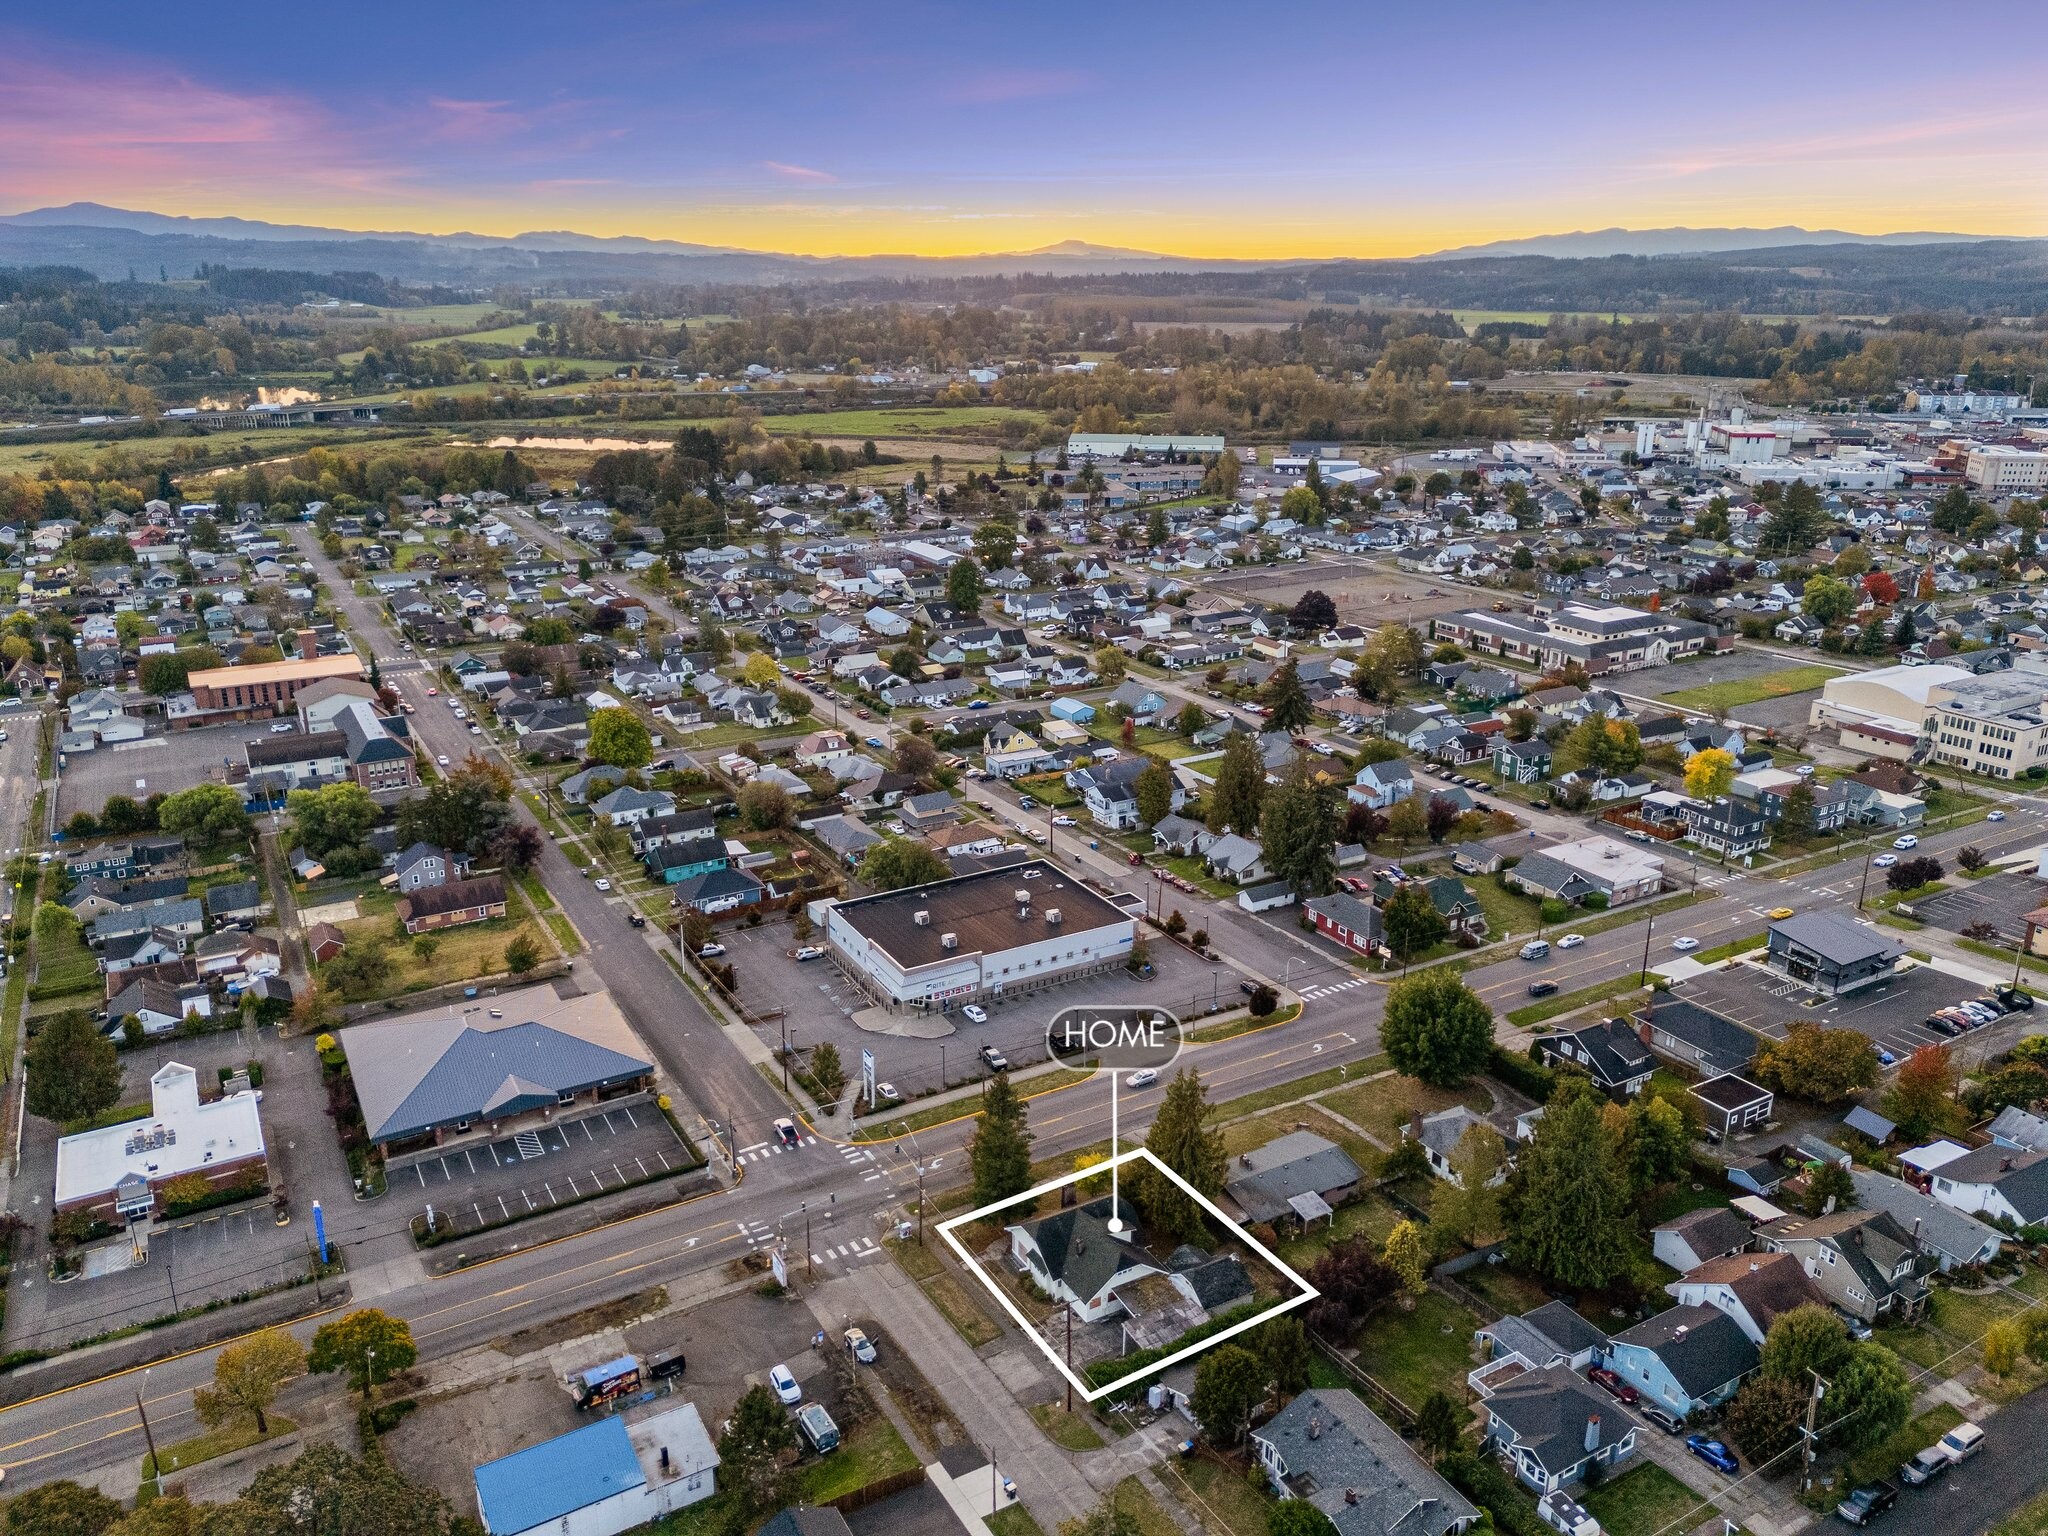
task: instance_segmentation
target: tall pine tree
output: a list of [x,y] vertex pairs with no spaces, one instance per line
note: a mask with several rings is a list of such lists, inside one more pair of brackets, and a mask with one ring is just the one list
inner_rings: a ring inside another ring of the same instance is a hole
[[1019,1194],[1030,1186],[1030,1147],[1034,1137],[1027,1126],[1025,1108],[1005,1072],[999,1072],[985,1085],[979,1122],[969,1145],[968,1154],[973,1181],[973,1199],[977,1207],[998,1202]]
[[1209,798],[1207,828],[1214,833],[1234,832],[1249,835],[1258,830],[1266,790],[1264,765],[1254,738],[1245,732],[1233,731],[1226,739],[1223,753]]
[[1275,878],[1287,881],[1299,898],[1326,894],[1334,887],[1336,871],[1334,852],[1336,833],[1334,795],[1315,779],[1309,758],[1298,758],[1279,787],[1267,796],[1259,821],[1259,834],[1266,865]]
[[[1221,1191],[1227,1165],[1221,1133],[1204,1125],[1208,1109],[1205,1090],[1198,1073],[1185,1067],[1170,1081],[1145,1145],[1161,1162],[1203,1195],[1212,1198]],[[1202,1208],[1176,1185],[1150,1169],[1139,1181],[1138,1196],[1150,1224],[1188,1241],[1199,1241],[1207,1234]]]
[[1296,663],[1290,657],[1269,677],[1263,691],[1263,700],[1270,711],[1268,722],[1272,730],[1293,733],[1307,726],[1313,717],[1313,708],[1299,677]]
[[1603,1119],[1601,1100],[1588,1084],[1569,1089],[1561,1082],[1515,1175],[1509,1230],[1510,1247],[1517,1261],[1560,1286],[1598,1288],[1608,1283],[1627,1263],[1625,1224],[1630,1220],[1629,1187]]

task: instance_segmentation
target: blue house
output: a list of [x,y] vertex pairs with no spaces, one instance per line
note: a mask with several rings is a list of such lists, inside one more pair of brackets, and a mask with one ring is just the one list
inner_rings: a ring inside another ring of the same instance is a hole
[[657,1520],[714,1495],[719,1457],[693,1404],[685,1403],[631,1423],[613,1415],[473,1469],[478,1513],[487,1536],[574,1532],[578,1536],[611,1536]]
[[677,905],[707,914],[715,914],[759,903],[765,894],[761,880],[743,871],[720,868],[670,882],[677,887],[674,894]]
[[650,848],[643,858],[650,877],[671,885],[705,874],[726,869],[728,863],[721,841],[696,840],[690,843],[668,844]]
[[1054,701],[1049,710],[1054,717],[1076,724],[1086,724],[1094,718],[1096,711],[1093,705],[1078,699],[1064,697]]
[[1613,1338],[1605,1355],[1609,1368],[1649,1399],[1680,1419],[1733,1397],[1745,1378],[1759,1367],[1759,1349],[1730,1315],[1707,1305],[1673,1306]]

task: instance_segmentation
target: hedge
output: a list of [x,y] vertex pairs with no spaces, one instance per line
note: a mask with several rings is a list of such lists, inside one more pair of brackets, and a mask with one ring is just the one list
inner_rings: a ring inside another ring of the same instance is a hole
[[1547,1102],[1555,1083],[1555,1074],[1551,1069],[1537,1064],[1524,1056],[1508,1051],[1497,1043],[1491,1047],[1489,1072],[1504,1083],[1540,1103]]

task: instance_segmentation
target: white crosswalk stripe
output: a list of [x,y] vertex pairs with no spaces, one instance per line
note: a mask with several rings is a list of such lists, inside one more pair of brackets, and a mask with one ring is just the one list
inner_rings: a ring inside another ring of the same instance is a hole
[[1305,1001],[1348,990],[1369,983],[1370,978],[1361,976],[1341,982],[1308,987],[1301,990],[1299,996]]

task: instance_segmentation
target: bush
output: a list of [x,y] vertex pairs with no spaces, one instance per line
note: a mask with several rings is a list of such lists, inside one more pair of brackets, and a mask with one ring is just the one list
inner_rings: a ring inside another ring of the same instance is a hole
[[1544,898],[1540,905],[1540,916],[1542,924],[1551,925],[1564,923],[1568,919],[1570,910],[1565,902],[1552,898]]
[[1580,904],[1585,910],[1598,912],[1607,910],[1609,906],[1609,898],[1606,893],[1598,891],[1592,891],[1582,898]]
[[1277,994],[1271,986],[1261,982],[1248,999],[1248,1010],[1254,1018],[1266,1018],[1276,1011],[1278,1003]]
[[1523,1094],[1540,1102],[1546,1102],[1555,1084],[1555,1074],[1549,1069],[1503,1048],[1497,1044],[1492,1048],[1488,1069],[1490,1074]]

